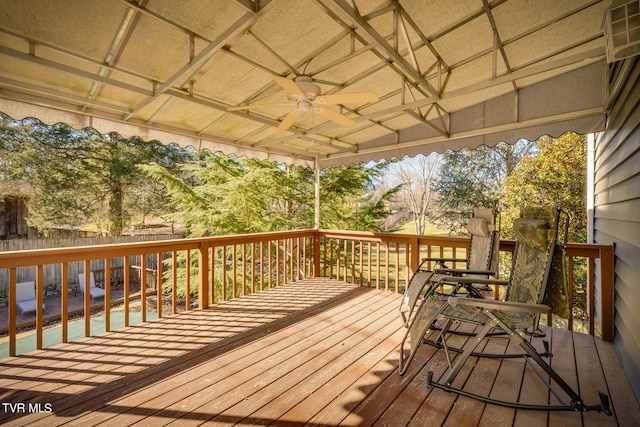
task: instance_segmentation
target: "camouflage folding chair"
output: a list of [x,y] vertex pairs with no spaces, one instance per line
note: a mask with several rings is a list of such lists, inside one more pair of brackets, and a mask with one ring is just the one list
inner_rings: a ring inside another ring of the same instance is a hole
[[[567,287],[564,268],[563,246],[558,244],[559,208],[523,208],[520,218],[514,221],[516,244],[509,280],[501,280],[443,277],[439,283],[457,285],[460,281],[478,284],[506,286],[506,297],[504,301],[500,300],[434,295],[422,300],[407,331],[400,350],[399,370],[401,375],[405,373],[423,339],[436,320],[442,319],[444,324],[439,333],[448,364],[448,369],[441,381],[434,381],[432,372],[428,372],[428,382],[430,386],[453,392],[486,402],[525,409],[580,411],[595,410],[611,414],[607,395],[600,393],[601,404],[586,405],[579,396],[551,367],[543,358],[551,356],[546,343],[546,353],[539,353],[532,344],[533,334],[527,340],[523,330],[535,330],[542,314],[554,313],[566,317],[568,313]],[[522,357],[538,375],[558,401],[558,404],[541,405],[515,401],[502,401],[475,394],[453,386],[453,382],[470,356],[487,357]],[[499,330],[511,343],[520,347],[523,353],[505,355],[487,354],[475,351],[481,342],[490,337],[490,332]],[[452,351],[446,340],[451,336],[449,329],[454,322],[479,326],[479,330],[460,351]],[[405,348],[408,342],[410,348]]]
[[[496,276],[498,269],[498,254],[500,238],[497,223],[497,216],[492,208],[475,208],[467,226],[470,236],[470,247],[466,258],[423,258],[420,265],[414,272],[405,291],[399,307],[400,316],[404,326],[409,327],[414,310],[419,300],[433,294],[442,286],[438,282],[443,276],[487,279],[490,276]],[[469,296],[482,297],[480,291],[486,289],[486,285],[480,285],[468,282],[455,284],[448,294],[457,294],[465,290]],[[466,262],[467,269],[456,269],[447,267],[447,263],[455,262]],[[431,263],[435,264],[435,268],[429,269]]]

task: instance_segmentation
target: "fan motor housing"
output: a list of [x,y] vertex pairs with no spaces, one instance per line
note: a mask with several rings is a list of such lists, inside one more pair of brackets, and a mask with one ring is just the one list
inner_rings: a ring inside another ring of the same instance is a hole
[[295,78],[295,81],[299,88],[305,93],[306,97],[310,100],[314,100],[316,96],[320,95],[320,87],[314,83],[312,78],[308,76],[300,76]]

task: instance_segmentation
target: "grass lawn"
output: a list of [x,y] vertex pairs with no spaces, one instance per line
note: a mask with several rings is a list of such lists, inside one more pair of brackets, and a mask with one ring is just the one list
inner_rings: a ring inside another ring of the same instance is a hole
[[[407,234],[416,234],[413,220],[409,220],[405,222],[395,226],[389,231],[394,233]],[[448,236],[449,234],[448,230],[444,230],[439,228],[434,224],[428,223],[425,227],[424,235],[439,236]]]

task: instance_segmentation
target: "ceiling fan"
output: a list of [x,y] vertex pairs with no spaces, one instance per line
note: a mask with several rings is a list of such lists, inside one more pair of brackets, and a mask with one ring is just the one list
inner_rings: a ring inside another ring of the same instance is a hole
[[310,76],[297,76],[294,80],[279,76],[273,76],[272,79],[288,93],[288,102],[284,103],[254,104],[243,106],[228,108],[228,111],[244,110],[274,106],[292,106],[296,108],[287,114],[276,129],[281,130],[288,129],[293,123],[298,115],[311,111],[315,112],[341,126],[346,127],[353,126],[356,122],[352,119],[326,106],[330,105],[356,103],[378,102],[378,96],[372,92],[355,92],[351,93],[320,95],[320,88]]

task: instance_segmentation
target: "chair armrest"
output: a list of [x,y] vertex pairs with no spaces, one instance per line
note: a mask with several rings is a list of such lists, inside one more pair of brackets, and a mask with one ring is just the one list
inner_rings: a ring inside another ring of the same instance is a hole
[[453,285],[462,284],[479,284],[496,285],[505,286],[509,284],[509,280],[487,279],[477,278],[461,277],[447,276],[442,278],[437,282],[440,284],[449,284]]
[[514,312],[535,313],[548,313],[552,310],[548,305],[542,304],[531,304],[497,300],[460,297],[449,297],[448,300],[449,304],[454,307],[458,305],[476,307],[491,310],[498,310]]
[[433,270],[435,274],[450,274],[454,275],[457,274],[461,275],[462,274],[469,274],[490,275],[495,276],[495,271],[487,270],[471,270],[463,269],[441,268],[437,268]]
[[455,258],[444,258],[428,257],[426,258],[422,258],[422,262],[430,261],[439,262],[467,262],[467,259]]

